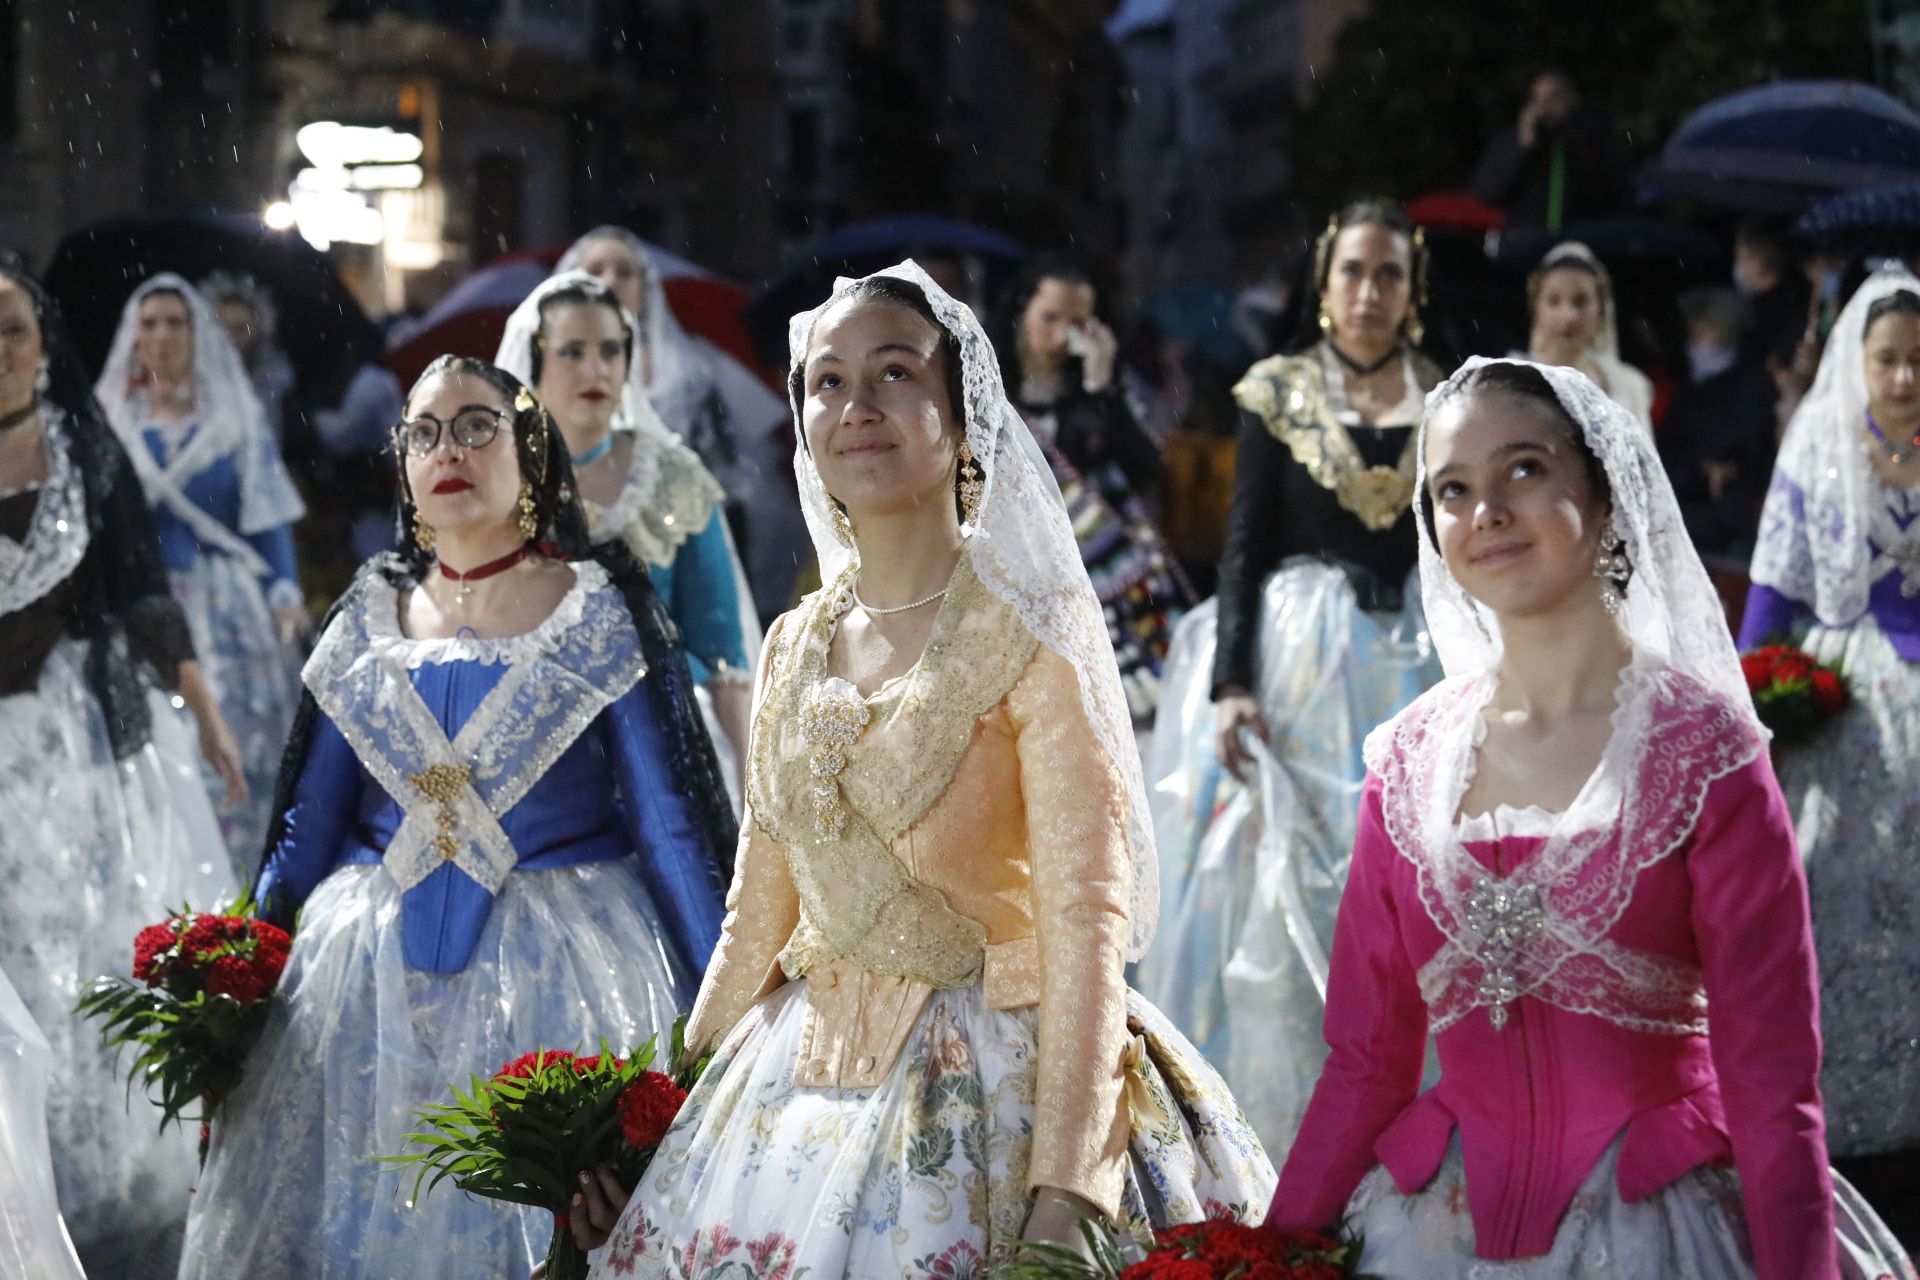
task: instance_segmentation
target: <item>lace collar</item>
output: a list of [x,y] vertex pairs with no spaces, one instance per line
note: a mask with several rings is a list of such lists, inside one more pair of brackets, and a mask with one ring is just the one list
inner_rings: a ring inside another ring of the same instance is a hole
[[47,468],[24,540],[18,543],[0,537],[0,616],[11,615],[39,600],[78,569],[90,543],[84,484],[66,437],[64,415],[52,404],[42,405],[42,436]]
[[629,431],[633,441],[631,461],[625,483],[613,502],[604,506],[583,498],[592,536],[597,543],[620,537],[642,562],[661,568],[671,567],[681,546],[713,518],[714,507],[723,500],[724,492],[694,452],[676,439]]
[[485,665],[511,665],[558,651],[566,635],[586,618],[590,602],[600,611],[610,606],[618,596],[604,567],[595,561],[570,562],[576,579],[549,615],[533,629],[517,635],[496,637],[465,636],[418,638],[406,637],[400,626],[400,588],[383,577],[372,576],[362,585],[362,624],[371,645],[399,657],[407,668],[463,662]]

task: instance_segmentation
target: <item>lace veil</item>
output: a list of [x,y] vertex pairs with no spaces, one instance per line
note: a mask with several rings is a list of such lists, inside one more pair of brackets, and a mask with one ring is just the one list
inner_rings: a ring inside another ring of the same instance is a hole
[[[1127,831],[1132,872],[1129,959],[1137,959],[1151,940],[1158,911],[1157,864],[1140,760],[1104,617],[1087,574],[1056,482],[1031,433],[1005,394],[999,362],[974,312],[941,289],[915,262],[906,261],[876,274],[894,277],[920,287],[943,327],[957,339],[961,353],[967,439],[985,484],[979,519],[968,540],[974,571],[987,590],[1013,607],[1037,640],[1073,664],[1092,725],[1126,788],[1130,807]],[[796,432],[802,436],[794,456],[801,502],[824,582],[832,583],[853,563],[854,553],[833,534],[829,500],[798,423],[800,405],[795,402]],[[859,282],[841,277],[825,303],[793,317],[789,328],[792,366],[802,364],[815,320]]]
[[1899,265],[1879,270],[1859,287],[1835,322],[1812,387],[1792,417],[1779,451],[1774,478],[1766,499],[1751,574],[1752,579],[1812,608],[1822,624],[1843,627],[1867,611],[1873,556],[1868,544],[1869,497],[1873,481],[1863,426],[1868,405],[1864,350],[1866,315],[1875,302],[1902,289],[1920,295],[1920,280]]
[[[284,466],[243,363],[226,330],[200,292],[180,275],[166,271],[144,280],[127,300],[95,392],[105,414],[151,496],[162,487],[173,489],[223,457],[234,457],[239,474],[241,497],[239,533],[251,534],[299,519],[306,511]],[[175,292],[185,300],[191,319],[197,431],[163,475],[141,434],[147,418],[143,373],[135,353],[139,307],[148,296],[161,291]]]
[[[532,352],[540,327],[540,307],[544,300],[560,290],[583,285],[598,293],[603,287],[598,279],[579,269],[561,270],[538,286],[509,316],[494,362],[533,389]],[[639,362],[639,325],[633,314],[620,307],[621,318],[636,340],[634,358],[629,361],[628,374],[613,421],[614,429],[633,433],[636,451],[653,456],[678,440],[655,410],[636,372]],[[636,459],[636,471],[644,465]]]

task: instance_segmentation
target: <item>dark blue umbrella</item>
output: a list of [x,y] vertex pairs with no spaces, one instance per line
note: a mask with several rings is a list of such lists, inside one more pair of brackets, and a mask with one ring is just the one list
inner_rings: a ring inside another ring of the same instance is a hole
[[1027,255],[1022,245],[996,230],[936,215],[912,214],[848,224],[830,232],[794,256],[789,265],[766,282],[742,310],[741,319],[767,363],[784,367],[787,356],[787,323],[792,315],[817,305],[827,297],[837,276],[863,276],[908,258],[934,257],[984,259],[990,271],[1024,260]]
[[1881,90],[1847,81],[1783,81],[1732,94],[1701,107],[1679,127],[1643,176],[1643,195],[1681,197],[1735,209],[1797,211],[1821,195],[1920,177],[1920,116]]
[[1920,179],[1841,194],[1820,201],[1801,218],[1796,227],[1798,235],[1820,250],[1848,257],[1877,256],[1906,256],[1920,249]]

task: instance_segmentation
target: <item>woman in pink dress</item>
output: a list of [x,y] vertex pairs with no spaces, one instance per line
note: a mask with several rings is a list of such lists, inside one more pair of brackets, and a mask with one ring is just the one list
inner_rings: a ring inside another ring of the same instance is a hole
[[[1759,1277],[1912,1276],[1911,1265],[1874,1213],[1828,1171],[1820,1093],[1817,989],[1805,886],[1786,812],[1723,618],[1647,433],[1577,370],[1474,359],[1430,397],[1421,442],[1422,591],[1447,679],[1371,736],[1354,860],[1335,933],[1325,1027],[1331,1052],[1267,1218],[1275,1227],[1323,1226],[1343,1217],[1366,1240],[1361,1270],[1380,1277]],[[1429,1034],[1442,1066],[1438,1084],[1419,1091]]]

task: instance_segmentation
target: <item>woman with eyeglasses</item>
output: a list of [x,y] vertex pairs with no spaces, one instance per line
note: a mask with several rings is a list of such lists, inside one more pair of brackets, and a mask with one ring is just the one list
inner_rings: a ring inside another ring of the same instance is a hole
[[411,1201],[411,1184],[373,1158],[405,1151],[415,1109],[534,1046],[633,1045],[667,1031],[694,994],[718,933],[734,825],[685,662],[645,571],[619,541],[591,548],[564,438],[518,379],[481,360],[442,356],[415,384],[395,436],[400,466],[400,551],[369,561],[329,617],[304,675],[307,690],[284,763],[265,863],[254,889],[268,917],[297,930],[282,987],[286,999],[216,1123],[189,1225],[182,1277],[258,1275],[347,1278],[411,1274],[423,1259],[441,1276],[525,1275],[548,1244],[552,1219],[443,1191]]

